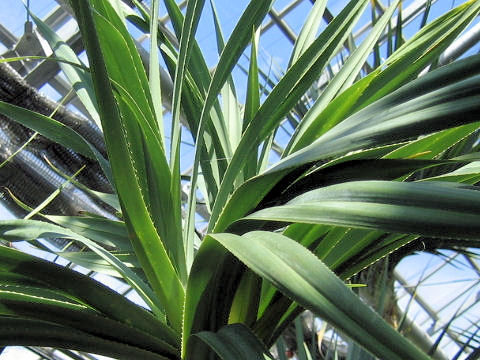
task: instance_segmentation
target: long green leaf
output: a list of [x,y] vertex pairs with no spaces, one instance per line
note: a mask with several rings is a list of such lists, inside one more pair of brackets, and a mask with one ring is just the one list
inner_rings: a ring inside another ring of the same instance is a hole
[[[153,219],[145,201],[144,195],[146,190],[140,187],[144,184],[145,172],[139,180],[139,164],[141,153],[132,154],[130,141],[135,140],[138,144],[139,138],[138,124],[126,123],[122,117],[115,99],[107,70],[100,43],[94,31],[96,27],[90,7],[87,2],[71,2],[81,30],[91,67],[95,90],[100,99],[99,103],[101,118],[104,125],[106,142],[109,150],[109,155],[115,177],[115,184],[126,219],[135,251],[149,281],[165,308],[168,319],[176,331],[180,333],[182,318],[182,307],[184,292],[181,282],[155,227]],[[110,34],[116,38],[110,40],[122,41],[114,29],[108,22],[102,21],[109,31],[104,36]],[[163,195],[167,196],[166,203],[169,197],[165,192],[169,192],[169,186],[165,190],[165,182],[157,189],[164,189]],[[151,149],[150,156],[159,152],[158,146],[155,150]],[[143,131],[154,130],[144,124]],[[112,46],[107,39],[101,45]],[[158,167],[163,165],[156,161],[151,164]],[[143,143],[141,148],[137,146],[134,150],[139,151],[143,148]],[[173,215],[171,211],[162,215]],[[156,120],[153,124],[149,121],[152,126],[157,126]],[[163,172],[164,177],[170,172]],[[111,62],[119,60],[110,58]],[[97,16],[97,20],[102,19]],[[122,76],[127,74],[118,74]]]
[[314,41],[317,35],[317,33],[323,19],[323,14],[325,10],[327,2],[326,0],[319,1],[315,1],[315,2],[304,24],[300,33],[295,42],[294,48],[290,57],[289,66],[295,63],[298,59],[308,48]]
[[158,39],[157,35],[158,31],[158,24],[159,0],[153,0],[151,4],[150,25],[150,46],[149,69],[149,85],[152,98],[155,115],[157,120],[161,142],[165,147],[164,126],[163,122],[162,95],[160,77],[160,65],[158,57]]
[[427,26],[414,36],[402,47],[386,60],[383,70],[377,69],[366,77],[355,84],[335,99],[320,113],[316,113],[316,119],[308,121],[308,128],[302,124],[302,134],[296,135],[292,138],[289,149],[295,141],[295,149],[299,149],[310,143],[351,114],[378,99],[393,92],[401,86],[414,79],[430,62],[434,61],[474,18],[480,9],[480,3],[473,1],[469,1],[450,11]]
[[307,191],[321,187],[349,181],[368,180],[396,180],[418,171],[446,165],[465,165],[464,161],[401,159],[371,159],[367,158],[363,160],[358,159],[350,160],[339,158],[323,165],[297,178],[294,184],[286,183],[284,188],[280,187],[281,183],[265,197],[265,199],[257,206],[261,208],[269,205],[269,198],[274,198],[277,204],[283,203]]
[[27,286],[43,287],[57,291],[61,291],[69,297],[89,306],[113,319],[126,324],[134,324],[139,329],[150,334],[156,334],[170,344],[176,346],[180,342],[174,331],[144,310],[117,293],[86,276],[66,268],[9,248],[0,246],[0,274],[3,283],[9,283],[13,280],[13,284]]
[[[260,106],[260,91],[258,75],[259,73],[257,56],[260,34],[260,28],[258,30],[252,33],[252,40],[250,58],[247,85],[248,83],[247,89],[246,100],[244,112],[243,128],[244,130],[254,118]],[[251,152],[249,161],[247,160],[244,172],[244,177],[247,179],[252,177],[258,173],[258,169],[264,157],[258,159],[258,152]],[[263,150],[267,153],[268,144],[267,142]]]
[[129,240],[126,226],[123,222],[111,220],[103,218],[91,217],[85,217],[46,215],[47,219],[73,231],[74,232],[85,237],[93,240],[98,243],[105,245],[109,247],[114,247],[119,250],[133,250]]
[[180,40],[180,47],[175,71],[173,96],[172,105],[172,118],[171,151],[171,158],[170,163],[173,164],[177,162],[178,150],[179,152],[178,144],[180,140],[180,114],[181,94],[186,66],[190,59],[194,36],[198,25],[205,1],[206,0],[193,0],[188,2],[186,15],[182,25],[182,28]]
[[[101,273],[116,277],[122,277],[122,275],[111,265],[94,252],[88,251],[84,251],[80,252],[76,251],[73,252],[61,251],[56,253],[61,257],[70,261],[73,263],[95,272]],[[132,268],[140,269],[140,266],[134,252],[125,252],[111,251],[112,255],[121,261],[126,266]]]
[[[288,71],[266,99],[245,131],[225,175],[215,203],[209,225],[209,231],[213,230],[230,193],[233,189],[234,182],[239,169],[242,168],[248,156],[271,131],[276,128],[283,118],[299,100],[311,85],[315,77],[327,64],[341,45],[368,2],[363,0],[361,1],[351,1],[309,48]],[[280,103],[277,99],[283,99]]]
[[[133,40],[128,30],[120,8],[121,2],[114,0],[102,1],[104,0],[89,0],[92,9],[95,9],[94,16],[98,39],[101,43],[110,77],[128,91],[136,103],[141,108],[146,120],[152,129],[155,129],[156,135],[159,136],[159,131],[151,96],[148,79],[146,72],[139,53]],[[117,58],[112,58],[112,49]],[[132,71],[121,71],[127,67]]]
[[420,71],[437,58],[461,33],[478,15],[480,11],[480,3],[475,0],[469,0],[440,17],[426,26],[420,31],[415,34],[405,45],[399,48],[385,63],[386,69],[382,72],[382,76],[378,77],[374,85],[362,94],[357,105],[362,107],[390,93],[406,82],[416,78]]
[[271,355],[269,355],[265,347],[247,327],[241,324],[233,324],[221,328],[217,333],[207,332],[201,332],[194,334],[216,351],[219,357],[224,360],[236,359],[241,360],[262,360],[273,359]]
[[117,342],[88,334],[71,327],[62,326],[52,323],[44,321],[26,319],[5,317],[0,317],[0,345],[15,345],[56,347],[100,354],[118,359],[127,360],[138,358],[149,360],[169,360],[171,358],[160,355],[150,351],[128,345],[121,342]]
[[64,182],[38,205],[33,209],[26,215],[25,215],[24,219],[29,219],[36,215],[51,203],[61,192],[64,188],[70,184],[71,180],[75,177],[83,170],[85,166],[82,166],[80,169],[75,172],[72,176],[68,176],[65,182]]
[[112,180],[111,170],[109,164],[97,149],[80,135],[72,129],[61,123],[51,118],[29,110],[1,101],[0,102],[0,113],[21,124],[37,132],[51,140],[91,159],[97,160],[108,179]]
[[[404,86],[390,95],[380,100],[351,117],[361,127],[371,125],[370,130],[356,131],[355,126],[348,119],[334,129],[340,131],[330,132],[325,135],[335,134],[336,140],[320,145],[323,139],[319,139],[319,147],[314,144],[295,153],[279,162],[261,175],[254,178],[238,189],[226,206],[216,226],[214,231],[224,231],[231,222],[253,210],[258,204],[282,179],[288,183],[302,174],[318,161],[327,160],[335,156],[341,156],[349,151],[365,149],[369,143],[377,147],[366,152],[350,155],[351,158],[361,158],[365,156],[384,156],[389,153],[388,148],[381,145],[404,141],[421,134],[423,135],[476,120],[473,108],[469,108],[462,105],[452,107],[444,102],[437,108],[438,112],[429,112],[428,108],[416,114],[428,117],[410,116],[411,126],[408,126],[407,118],[391,122],[392,127],[384,127],[388,123],[380,111],[387,113],[396,105],[405,104],[401,107],[407,114],[414,109],[411,105],[418,101],[419,109],[424,106],[423,99],[429,99],[435,102],[440,91],[449,98],[451,88],[444,86],[453,82],[452,87],[459,89],[463,87],[466,91],[471,91],[470,84],[475,87],[476,80],[470,79],[471,83],[461,83],[462,81],[478,72],[480,57],[475,56],[470,58],[445,66],[426,75]],[[478,127],[478,123],[473,123],[470,128],[453,129],[451,135],[456,137],[445,143],[447,147],[456,142]],[[435,149],[434,154],[442,150],[441,142],[433,142]],[[449,99],[455,104],[466,99],[454,96]],[[474,107],[478,101],[472,96],[470,105]],[[418,154],[412,150],[405,153],[407,157]],[[421,153],[428,149],[428,145],[419,148]],[[393,145],[391,149],[399,148],[399,145]],[[338,145],[340,152],[333,150]],[[443,117],[453,110],[447,118]],[[422,100],[421,94],[425,94]]]
[[218,241],[255,272],[272,283],[284,293],[306,308],[311,310],[349,336],[377,356],[388,359],[409,360],[430,359],[386,323],[372,310],[351,292],[322,262],[306,249],[293,240],[279,234],[263,232],[252,232],[241,237],[229,234],[213,234],[209,236]]
[[480,57],[475,56],[441,68],[414,81],[351,116],[327,132],[310,145],[285,158],[269,170],[271,172],[280,170],[288,167],[294,163],[298,165],[321,159],[344,154],[349,151],[368,148],[375,142],[376,146],[401,140],[473,122],[477,119],[473,115],[475,111],[477,94],[475,74],[479,71],[478,64]]
[[[196,41],[193,42],[192,59],[187,65],[190,73],[195,75],[195,83],[202,92],[205,92],[211,79],[210,73],[208,67],[201,51]],[[164,3],[166,7],[174,29],[177,39],[181,38],[183,23],[185,19],[177,3],[173,0],[165,0]]]
[[[97,199],[104,203],[108,205],[117,211],[117,214],[121,212],[121,209],[117,195],[114,192],[113,194],[96,191],[91,189],[79,182],[74,179],[70,179],[71,183],[81,190],[88,194],[92,196],[92,198]],[[59,175],[65,179],[68,179],[70,176],[62,171],[57,167],[48,159],[44,158],[48,165]]]
[[238,60],[251,39],[251,29],[258,28],[271,7],[273,0],[257,0],[259,1],[250,2],[234,29],[230,38],[224,48],[221,55],[214,74],[209,86],[201,114],[196,138],[197,140],[194,161],[195,164],[191,180],[191,186],[189,194],[188,213],[186,224],[186,238],[188,242],[192,242],[195,217],[196,203],[196,191],[200,160],[200,150],[203,144],[200,136],[203,132],[205,128],[207,120],[207,116],[215,102],[217,96]]
[[423,181],[447,181],[465,183],[473,185],[478,183],[480,180],[480,162],[475,162],[464,166],[458,169],[448,173],[427,178],[420,180]]
[[338,184],[311,191],[297,197],[285,205],[265,209],[249,215],[244,219],[270,220],[279,221],[313,223],[352,227],[428,236],[464,239],[475,239],[480,229],[478,212],[480,208],[480,193],[476,190],[462,188],[458,185],[451,183],[428,182],[418,183],[411,183],[376,181],[361,181]]
[[119,342],[143,348],[147,348],[160,354],[171,355],[177,354],[178,350],[165,342],[126,324],[107,318],[101,314],[82,305],[77,304],[53,291],[40,288],[7,285],[0,287],[0,316],[13,316],[47,321],[61,325],[70,326],[95,336],[114,339]]
[[443,152],[463,139],[472,134],[479,128],[479,123],[473,123],[451,129],[444,130],[421,138],[404,145],[385,155],[384,158],[400,158],[413,157],[416,159],[431,159],[436,157]]
[[242,323],[248,326],[252,326],[255,323],[257,316],[259,304],[259,300],[262,286],[261,278],[252,272],[246,270],[241,279],[230,309],[229,318],[228,323]]
[[[172,105],[172,126],[171,135],[170,164],[173,178],[172,179],[171,191],[177,203],[181,204],[180,173],[180,130],[181,92],[187,65],[190,59],[192,50],[194,45],[194,37],[203,8],[205,0],[193,0],[188,2],[186,15],[182,25],[182,29],[180,41],[180,47],[175,71],[173,96]],[[184,236],[184,253],[186,258],[185,262],[190,266],[193,261],[193,237]],[[180,216],[177,223],[181,224]]]
[[55,238],[55,237],[75,240],[79,241],[106,261],[120,273],[126,282],[130,284],[150,307],[154,313],[161,317],[163,316],[162,308],[162,304],[159,304],[155,296],[149,287],[136,274],[110,253],[89,239],[82,236],[62,227],[44,222],[33,220],[2,220],[0,223],[0,237],[8,241],[24,241],[35,240],[41,238]]
[[[205,94],[211,81],[211,75],[201,51],[194,38],[191,38],[192,44],[190,54],[191,59],[187,64],[186,78],[188,85],[183,88],[182,99],[182,105],[190,131],[195,140],[198,134],[204,139],[199,143],[202,175],[205,179],[206,191],[204,195],[209,204],[216,196],[221,178],[225,170],[229,151],[229,135],[224,122],[229,120],[224,117],[218,100],[214,101],[213,108],[208,113],[206,122],[205,131],[198,131],[203,106],[205,102]],[[184,21],[184,17],[175,1],[167,0],[165,2],[174,28],[178,38],[180,38]],[[163,54],[173,78],[176,71],[176,56],[167,55],[167,52],[175,52],[171,49]],[[169,64],[166,56],[175,60]]]
[[[128,154],[134,171],[135,181],[139,183],[139,189],[147,210],[157,229],[163,245],[182,281],[186,281],[186,270],[184,249],[181,241],[180,220],[180,204],[176,199],[180,196],[170,190],[169,186],[176,186],[178,176],[174,177],[170,174],[165,152],[162,145],[157,122],[151,109],[151,101],[145,72],[143,66],[130,37],[124,28],[114,27],[114,23],[119,22],[110,9],[105,10],[113,18],[112,23],[99,16],[95,16],[96,24],[99,29],[100,39],[109,74],[114,80],[114,89],[121,116],[121,129],[116,130],[110,129],[113,133],[122,132],[125,138]],[[121,70],[124,65],[121,54],[130,60],[130,66],[138,71],[134,74],[126,74]],[[116,166],[123,167],[124,160]]]
[[244,266],[215,241],[207,241],[203,240],[197,254],[196,254],[187,285],[182,347],[182,357],[189,359],[201,358],[211,356],[212,350],[195,340],[192,335],[202,331],[216,332],[228,323],[231,307],[243,270]]
[[[223,117],[220,118],[221,122],[221,127],[216,127],[222,146],[225,150],[225,155],[229,158],[231,158],[233,150],[235,149],[240,139],[242,131],[242,126],[240,110],[241,106],[237,100],[236,92],[233,77],[230,75],[227,79],[221,91]],[[210,0],[210,3],[212,11],[217,41],[217,48],[220,55],[225,46],[220,20],[218,17],[216,8],[213,0]]]
[[[96,99],[90,74],[83,69],[71,65],[63,62],[59,62],[59,65],[82,103],[85,107],[91,117],[99,127],[101,126]],[[33,14],[30,14],[35,22],[37,28],[45,39],[47,40],[57,58],[62,59],[81,66],[83,65],[73,50],[53,31],[40,19]]]
[[385,27],[389,23],[398,2],[394,1],[377,22],[368,36],[361,44],[351,55],[343,65],[339,71],[328,84],[326,89],[322,93],[304,117],[291,140],[286,150],[287,154],[300,148],[302,143],[297,142],[302,138],[303,134],[321,114],[336,95],[342,92],[352,85],[358,74],[364,64],[372,49],[384,31]]

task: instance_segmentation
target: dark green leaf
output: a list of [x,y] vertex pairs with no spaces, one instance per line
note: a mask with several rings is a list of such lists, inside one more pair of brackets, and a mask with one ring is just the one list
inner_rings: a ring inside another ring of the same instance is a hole
[[194,334],[211,347],[221,359],[226,360],[236,359],[241,360],[260,360],[273,359],[273,358],[265,347],[251,331],[249,328],[241,324],[233,324],[221,328],[218,332],[214,333],[210,332],[201,332]]
[[387,359],[416,360],[429,358],[395,331],[349,289],[317,258],[313,254],[293,240],[279,234],[263,232],[252,232],[241,237],[229,234],[216,234],[208,235],[218,241],[254,271],[272,283],[284,293],[306,308],[311,310],[378,356]]
[[71,327],[61,326],[50,322],[18,318],[0,317],[0,345],[13,345],[54,347],[89,352],[93,352],[118,359],[127,360],[135,359],[156,360],[168,360],[172,358],[160,355],[153,352],[119,342],[114,341],[91,335]]
[[459,184],[434,182],[410,183],[379,181],[361,181],[357,182],[348,182],[311,191],[297,197],[285,205],[264,209],[249,215],[244,219],[269,220],[277,221],[313,223],[379,230],[386,232],[394,232],[435,237],[466,239],[476,239],[480,230],[480,218],[478,214],[480,210],[480,192],[474,189],[462,188]]

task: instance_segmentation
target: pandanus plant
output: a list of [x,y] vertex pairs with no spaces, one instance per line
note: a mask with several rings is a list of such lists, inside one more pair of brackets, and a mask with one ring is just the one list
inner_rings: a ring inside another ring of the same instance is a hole
[[[210,71],[194,36],[204,7],[204,0],[189,0],[184,14],[173,0],[164,0],[176,36],[170,36],[158,22],[159,1],[152,0],[150,12],[135,0],[133,9],[117,0],[72,0],[70,4],[81,32],[88,59],[88,68],[60,38],[35,17],[36,25],[51,46],[62,69],[91,116],[101,126],[107,149],[107,157],[75,131],[48,117],[5,103],[0,103],[1,113],[70,149],[97,162],[115,190],[115,194],[102,194],[82,188],[117,211],[114,219],[86,213],[79,216],[61,216],[44,213],[41,206],[31,210],[28,219],[0,221],[0,238],[8,242],[63,238],[83,247],[83,251],[57,253],[83,266],[103,270],[121,278],[135,290],[146,305],[142,307],[87,276],[6,246],[0,247],[0,345],[32,345],[72,349],[124,359],[270,359],[269,349],[289,323],[307,308],[379,358],[405,360],[430,358],[383,320],[351,290],[348,281],[361,270],[419,238],[445,239],[463,246],[477,246],[480,229],[480,194],[474,184],[480,180],[476,155],[480,104],[480,55],[475,55],[439,67],[439,56],[480,13],[480,0],[467,1],[424,26],[405,42],[401,30],[401,1],[395,0],[376,17],[370,32],[356,45],[351,32],[371,1],[351,0],[318,35],[327,0],[316,0],[293,49],[287,70],[271,87],[263,85],[257,59],[259,30],[274,0],[250,0],[227,42],[222,37],[218,18],[214,17],[220,55],[217,65]],[[344,45],[348,44],[348,57],[316,98],[302,115],[294,111]],[[181,127],[191,132],[195,147],[191,173],[180,173]],[[250,45],[245,100],[237,98],[232,71]],[[126,23],[150,34],[149,66],[147,70]],[[173,81],[170,118],[163,115],[160,64],[165,65]],[[288,117],[295,128],[284,149],[274,145],[275,134]],[[200,205],[209,216],[206,232],[196,230],[196,212]],[[387,57],[382,61],[379,56],[382,38],[387,38]],[[186,202],[181,196],[184,183],[190,184]],[[269,164],[272,148],[279,154],[279,160]],[[374,56],[376,65],[363,68]],[[71,174],[67,180],[78,185]]]

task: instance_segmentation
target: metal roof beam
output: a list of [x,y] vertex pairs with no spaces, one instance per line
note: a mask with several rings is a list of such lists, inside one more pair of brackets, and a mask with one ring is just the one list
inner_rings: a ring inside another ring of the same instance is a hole
[[1,24],[0,25],[0,42],[5,45],[6,49],[11,49],[14,47],[18,40],[19,39],[6,28]]
[[292,44],[295,44],[297,37],[297,36],[289,26],[277,12],[272,8],[269,12],[269,15],[275,23],[279,28],[280,30]]

